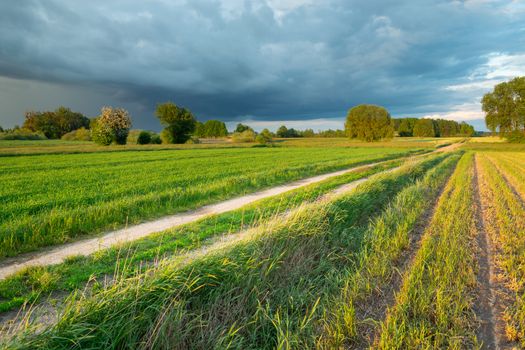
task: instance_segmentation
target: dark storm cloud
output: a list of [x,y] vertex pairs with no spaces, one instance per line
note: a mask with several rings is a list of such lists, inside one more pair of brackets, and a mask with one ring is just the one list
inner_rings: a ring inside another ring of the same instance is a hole
[[[89,115],[95,115],[102,104],[123,105],[131,110],[137,127],[157,127],[152,112],[156,103],[171,100],[191,108],[202,119],[216,117],[226,120],[290,120],[342,116],[350,106],[360,103],[384,104],[395,115],[437,115],[458,119],[480,119],[479,98],[488,84],[483,83],[493,75],[503,79],[511,75],[508,67],[519,66],[523,55],[519,50],[524,45],[525,12],[519,3],[494,1],[399,1],[369,2],[336,0],[319,2],[309,0],[137,1],[91,1],[81,2],[49,0],[6,2],[0,3],[0,76],[10,79],[0,79],[0,125],[20,122],[24,110],[50,108],[57,104],[69,105]],[[25,81],[28,85],[12,86],[17,81]],[[472,82],[481,83],[473,87],[465,85]],[[44,82],[50,86],[36,89]]]

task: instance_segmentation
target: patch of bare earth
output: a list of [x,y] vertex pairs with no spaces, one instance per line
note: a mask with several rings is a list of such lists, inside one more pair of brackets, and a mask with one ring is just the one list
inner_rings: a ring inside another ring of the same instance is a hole
[[501,253],[501,248],[498,243],[499,232],[497,226],[496,210],[491,200],[493,196],[482,169],[479,164],[478,157],[476,154],[475,193],[476,213],[478,236],[478,286],[477,301],[475,309],[479,322],[478,339],[483,342],[483,347],[487,349],[516,349],[516,343],[508,341],[505,335],[506,324],[504,318],[504,312],[507,307],[512,304],[512,293],[505,285],[505,273],[499,266],[497,258]]

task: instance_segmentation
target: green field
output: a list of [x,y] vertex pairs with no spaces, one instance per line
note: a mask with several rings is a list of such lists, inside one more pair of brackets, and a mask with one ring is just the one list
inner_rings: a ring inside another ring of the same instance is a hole
[[0,243],[3,247],[0,256],[7,256],[49,245],[63,243],[76,237],[139,222],[146,219],[191,209],[266,187],[318,174],[409,154],[412,150],[400,148],[383,149],[377,148],[338,148],[337,152],[329,148],[297,148],[256,148],[173,150],[142,152],[138,151],[5,157],[0,164],[0,195],[3,201],[0,216]]
[[[0,345],[10,349],[192,348],[275,349],[363,349],[454,349],[493,348],[495,341],[505,347],[525,348],[525,244],[525,153],[520,146],[497,142],[469,142],[446,148],[442,145],[465,140],[397,140],[368,147],[338,139],[318,140],[283,140],[283,146],[258,148],[244,147],[98,152],[4,156],[2,177],[17,185],[2,187],[14,213],[2,219],[24,215],[33,232],[46,232],[44,243],[31,245],[21,240],[13,253],[57,243],[79,236],[187,209],[292,180],[383,159],[391,160],[258,201],[236,210],[215,215],[88,255],[69,258],[60,264],[27,268],[0,281],[0,314],[15,322],[6,324]],[[415,157],[403,157],[420,149],[425,142],[442,151]],[[342,185],[362,181],[357,187],[344,193],[328,196]],[[4,226],[12,229],[18,224],[14,219]],[[51,217],[53,225],[44,225]]]

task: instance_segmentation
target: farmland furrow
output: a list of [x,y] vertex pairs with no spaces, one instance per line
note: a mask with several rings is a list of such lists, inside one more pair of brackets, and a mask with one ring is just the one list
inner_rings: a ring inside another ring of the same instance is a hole
[[333,302],[333,314],[324,321],[324,333],[319,342],[325,348],[338,348],[342,346],[353,348],[363,348],[371,346],[378,335],[378,325],[385,317],[387,308],[394,303],[394,295],[400,289],[402,275],[408,269],[419,246],[421,237],[433,214],[438,200],[460,157],[459,155],[447,159],[433,169],[421,180],[402,191],[377,221],[372,224],[366,239],[367,243],[359,262],[357,270],[348,280],[340,297]]
[[478,285],[478,294],[475,309],[479,322],[479,326],[477,334],[478,338],[486,349],[500,349],[502,324],[501,319],[496,320],[495,316],[501,314],[501,304],[495,296],[496,283],[495,276],[495,269],[493,257],[493,249],[488,232],[486,202],[481,200],[481,195],[480,188],[487,188],[479,175],[479,166],[478,157],[476,154],[475,159],[474,186],[475,208],[476,214],[475,214],[477,233],[477,257],[479,270],[477,275]]
[[496,333],[501,348],[515,348],[519,344],[525,348],[525,276],[523,271],[525,251],[525,212],[522,200],[518,194],[507,181],[502,170],[495,165],[492,160],[481,154],[477,161],[480,178],[480,194],[486,228],[488,232],[493,252],[494,276],[492,285],[495,299]]
[[475,348],[479,345],[473,330],[476,319],[472,307],[476,289],[475,255],[471,248],[475,236],[474,219],[472,210],[473,200],[473,163],[472,154],[466,154],[461,160],[439,201],[434,215],[422,239],[420,248],[417,252],[414,260],[403,280],[401,289],[396,295],[395,304],[389,310],[385,321],[381,327],[382,331],[378,343],[373,346],[382,349],[414,349]]

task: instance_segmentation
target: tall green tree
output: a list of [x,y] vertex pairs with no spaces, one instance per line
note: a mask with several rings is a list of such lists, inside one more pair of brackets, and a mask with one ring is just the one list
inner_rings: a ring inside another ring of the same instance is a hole
[[240,123],[238,123],[234,132],[239,133],[241,133],[247,130],[255,131],[250,126]]
[[288,129],[285,125],[281,125],[277,130],[276,132],[276,136],[281,138],[285,138],[288,137]]
[[178,106],[171,102],[166,102],[168,103],[159,104],[156,109],[156,115],[165,128],[162,133],[164,142],[173,143],[184,143],[191,138],[191,134],[194,132],[196,125],[196,120],[190,110]]
[[227,136],[228,132],[225,123],[219,120],[207,120],[203,125],[203,131],[204,137],[223,137]]
[[398,132],[399,136],[404,137],[409,137],[413,136],[413,132],[414,126],[418,119],[416,118],[401,118],[397,119],[394,119],[395,130]]
[[390,115],[384,107],[373,105],[366,105],[362,104],[350,109],[346,119],[345,128],[348,137],[355,138],[369,142],[384,139],[391,139],[394,134],[394,125]]
[[482,99],[482,110],[486,113],[485,121],[488,128],[493,132],[499,131],[501,135],[510,139],[515,140],[525,139],[525,77],[516,77],[508,82],[504,82],[496,85],[492,92],[485,94]]
[[419,137],[436,137],[436,132],[434,122],[432,119],[428,119],[424,118],[425,119],[418,119],[414,126],[413,132],[414,136]]

